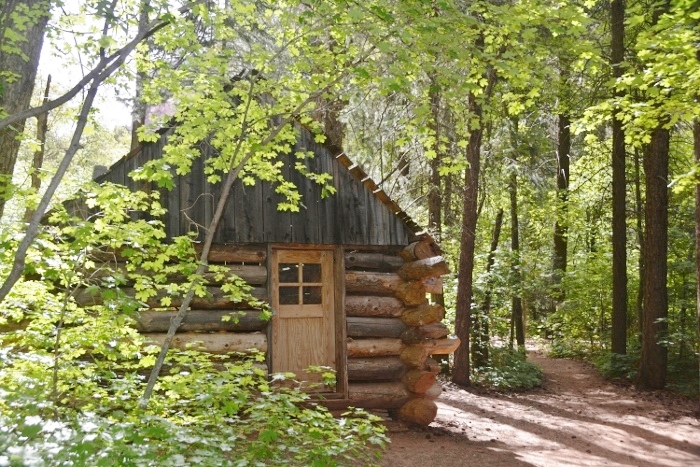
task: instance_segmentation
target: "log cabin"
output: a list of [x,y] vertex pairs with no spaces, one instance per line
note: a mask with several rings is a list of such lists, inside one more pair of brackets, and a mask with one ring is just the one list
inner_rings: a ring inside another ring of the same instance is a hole
[[[435,401],[442,389],[436,377],[441,367],[432,356],[452,353],[460,343],[442,322],[444,307],[429,303],[427,295],[442,293],[441,276],[449,272],[437,245],[398,205],[337,147],[317,142],[310,131],[298,125],[298,139],[286,158],[284,176],[296,185],[302,197],[302,208],[296,213],[277,210],[281,197],[270,183],[258,181],[253,187],[236,181],[207,261],[212,264],[223,264],[253,287],[254,296],[269,303],[274,315],[269,322],[260,318],[261,312],[227,300],[218,283],[209,281],[209,297],[195,299],[171,345],[182,349],[195,341],[207,352],[224,354],[255,349],[265,352],[268,373],[292,372],[303,378],[309,365],[326,366],[335,369],[336,386],[323,388],[317,395],[331,410],[351,406],[369,409],[387,409],[393,417],[415,424],[429,425],[438,413]],[[174,188],[160,195],[167,213],[163,220],[169,237],[184,235],[210,223],[220,187],[208,181],[204,169],[208,145],[201,145],[202,157],[195,160],[189,174],[176,177]],[[157,143],[143,143],[95,180],[142,188],[127,175],[147,161],[160,157],[168,136],[165,130]],[[163,342],[174,311],[142,309],[136,327],[154,342]],[[336,194],[322,199],[320,187],[293,168],[297,151],[310,151],[316,156],[303,160],[308,172],[331,174]],[[233,310],[239,312],[236,322],[221,319]]]

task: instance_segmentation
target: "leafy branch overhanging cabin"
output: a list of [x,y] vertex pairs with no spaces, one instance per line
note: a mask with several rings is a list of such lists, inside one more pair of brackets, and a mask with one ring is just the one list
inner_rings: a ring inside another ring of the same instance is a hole
[[[208,352],[222,354],[258,349],[264,352],[269,373],[290,372],[300,374],[311,365],[332,367],[336,372],[336,386],[324,390],[321,398],[330,409],[351,406],[372,409],[388,409],[393,416],[408,422],[427,425],[437,416],[436,400],[442,389],[436,378],[441,366],[430,356],[452,353],[460,343],[442,323],[444,308],[428,302],[425,294],[442,294],[441,276],[449,272],[434,240],[420,229],[374,182],[337,147],[317,141],[312,131],[296,123],[297,141],[283,160],[283,177],[295,184],[302,197],[300,212],[278,211],[278,203],[284,200],[271,183],[258,181],[251,186],[236,180],[208,259],[211,264],[223,264],[253,287],[253,295],[269,304],[274,313],[270,322],[260,318],[261,311],[226,299],[219,284],[208,283],[209,297],[195,299],[173,341],[173,347],[184,348],[195,341]],[[199,145],[203,157],[195,158],[190,173],[176,176],[173,189],[161,194],[166,232],[170,238],[197,231],[210,223],[221,184],[210,184],[204,169],[212,148],[206,144]],[[144,189],[144,182],[134,182],[128,173],[149,161],[160,158],[171,131],[162,131],[158,142],[143,143],[95,180],[99,182],[111,182]],[[140,311],[137,327],[152,340],[162,343],[175,311],[147,310]],[[306,172],[332,174],[333,196],[321,197],[322,187],[294,168],[299,151],[314,153],[302,161]],[[239,319],[231,322],[221,318],[237,310]]]

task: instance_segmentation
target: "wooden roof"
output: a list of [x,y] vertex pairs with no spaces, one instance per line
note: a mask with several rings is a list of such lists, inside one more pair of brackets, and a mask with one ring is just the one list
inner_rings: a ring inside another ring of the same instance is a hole
[[[215,239],[215,243],[292,243],[362,245],[405,245],[427,235],[358,165],[353,163],[341,149],[330,145],[316,142],[313,133],[298,125],[299,135],[295,144],[288,153],[279,157],[290,161],[284,164],[283,174],[286,179],[294,183],[302,197],[299,213],[277,211],[277,205],[282,199],[271,183],[258,181],[254,186],[245,186],[240,180],[236,181]],[[189,174],[175,177],[175,187],[170,191],[162,190],[161,201],[168,212],[164,219],[168,236],[186,235],[189,231],[198,231],[200,240],[213,215],[214,207],[221,185],[209,183],[204,172],[204,160],[212,155],[209,144],[201,144],[203,157],[195,160]],[[170,131],[162,131],[158,142],[145,143],[118,161],[103,175],[96,178],[98,182],[108,181],[136,188],[148,188],[142,183],[134,182],[127,174],[148,161],[160,157]],[[316,156],[304,160],[308,172],[332,174],[336,193],[321,200],[321,188],[293,168],[297,151],[312,151]]]

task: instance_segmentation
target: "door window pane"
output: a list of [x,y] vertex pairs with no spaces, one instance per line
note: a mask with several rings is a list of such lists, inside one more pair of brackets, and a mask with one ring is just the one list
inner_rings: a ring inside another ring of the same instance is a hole
[[299,269],[299,265],[290,263],[281,263],[278,268],[279,270],[279,283],[295,283],[299,281],[298,271]]
[[279,303],[282,305],[292,305],[299,304],[299,288],[295,286],[289,287],[279,287]]
[[303,304],[322,304],[322,287],[318,286],[303,286]]
[[304,263],[302,271],[303,271],[303,282],[308,283],[321,283],[321,264],[314,264]]

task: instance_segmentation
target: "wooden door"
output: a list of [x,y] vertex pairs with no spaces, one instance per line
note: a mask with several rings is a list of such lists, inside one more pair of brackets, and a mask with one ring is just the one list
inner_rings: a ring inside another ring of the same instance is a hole
[[272,372],[294,372],[299,380],[320,381],[320,377],[304,372],[310,366],[326,366],[336,369],[336,348],[334,310],[335,299],[333,250],[290,250],[272,249],[272,289],[271,293],[273,310],[272,333]]

